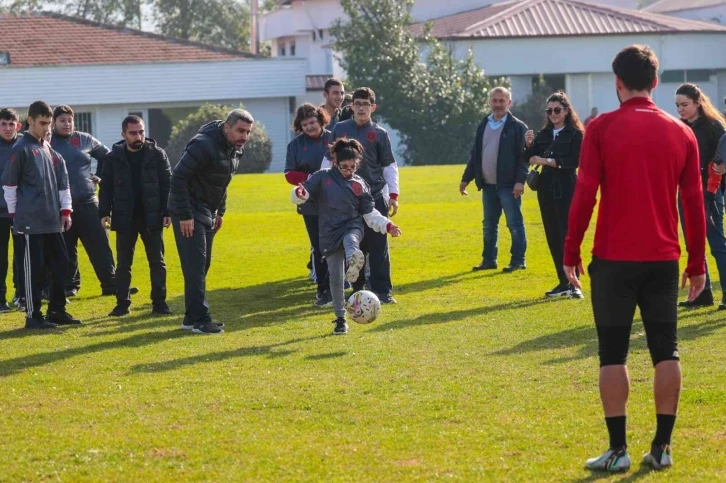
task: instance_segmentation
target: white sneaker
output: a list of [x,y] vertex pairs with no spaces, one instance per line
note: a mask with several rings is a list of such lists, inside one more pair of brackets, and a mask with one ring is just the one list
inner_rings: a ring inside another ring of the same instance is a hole
[[358,279],[360,271],[365,265],[365,256],[361,250],[356,250],[347,261],[348,267],[345,278],[351,284],[355,283]]
[[611,449],[607,451],[602,455],[598,457],[588,459],[586,462],[586,467],[591,470],[600,471],[605,471],[614,473],[627,471],[631,465],[631,460],[625,448],[620,448],[616,450]]
[[672,466],[673,462],[671,454],[671,449],[669,445],[662,445],[661,449],[662,451],[660,458],[658,459],[653,455],[652,450],[644,456],[643,460],[643,464],[647,464],[652,468],[657,470],[667,468]]

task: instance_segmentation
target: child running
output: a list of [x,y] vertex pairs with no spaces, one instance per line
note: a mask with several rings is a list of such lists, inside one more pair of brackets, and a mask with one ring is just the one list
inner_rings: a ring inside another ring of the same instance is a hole
[[401,230],[387,218],[374,208],[374,202],[367,184],[362,178],[355,174],[363,157],[363,147],[357,140],[339,139],[331,145],[332,168],[319,170],[306,181],[292,190],[292,202],[298,205],[308,202],[313,203],[317,209],[319,225],[320,247],[323,255],[327,261],[334,312],[336,317],[334,335],[346,334],[348,329],[345,316],[344,279],[352,283],[357,280],[359,273],[365,262],[365,257],[359,247],[364,234],[364,221],[372,229],[382,234],[389,233],[394,237],[401,236]]

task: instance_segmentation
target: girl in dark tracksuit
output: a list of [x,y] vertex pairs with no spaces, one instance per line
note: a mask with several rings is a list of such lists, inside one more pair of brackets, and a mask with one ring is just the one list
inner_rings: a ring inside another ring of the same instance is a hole
[[[317,107],[310,103],[306,103],[298,107],[293,124],[293,130],[299,135],[288,144],[285,171],[286,181],[295,186],[305,181],[314,173],[320,169],[323,158],[327,155],[328,147],[332,140],[331,132],[323,128],[330,122],[329,113],[322,107]],[[317,292],[315,306],[327,306],[332,304],[332,298],[329,288],[329,279],[327,265],[319,246],[318,220],[317,209],[311,203],[298,206],[298,213],[302,215],[312,247],[312,258],[313,278],[317,284]]]
[[347,330],[344,291],[344,281],[355,282],[365,263],[365,258],[360,246],[366,225],[376,232],[383,234],[390,233],[393,237],[401,235],[400,229],[386,217],[376,210],[370,189],[365,181],[355,173],[363,157],[363,147],[356,139],[340,139],[331,146],[332,168],[319,170],[303,183],[293,189],[291,195],[293,203],[298,206],[313,202],[318,214],[320,240],[319,245],[327,261],[334,312],[336,316],[334,334],[346,334]]
[[[712,104],[707,95],[695,84],[687,83],[680,86],[676,91],[676,105],[680,117],[693,130],[698,144],[707,221],[707,238],[711,253],[715,260],[723,293],[719,310],[726,310],[726,238],[724,234],[724,195],[721,183],[721,176],[713,172],[713,166],[719,141],[726,132],[726,120]],[[693,302],[683,301],[678,304],[682,307],[695,307],[710,306],[714,304],[714,300],[708,266],[706,272],[706,284],[702,293]],[[714,174],[715,182],[709,183],[709,171]],[[719,159],[717,164],[723,165],[723,161]]]
[[584,128],[566,94],[561,90],[548,97],[547,104],[545,125],[535,138],[533,131],[528,131],[525,135],[525,158],[532,166],[542,166],[537,189],[540,210],[547,240],[559,281],[558,285],[545,294],[549,297],[568,296],[574,298],[583,298],[582,292],[568,282],[563,266],[563,254],[568,225],[568,215],[575,188],[578,163]]

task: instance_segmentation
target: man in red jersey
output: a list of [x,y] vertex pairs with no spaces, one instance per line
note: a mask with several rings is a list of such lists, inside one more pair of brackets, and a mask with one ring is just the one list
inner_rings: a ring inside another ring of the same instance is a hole
[[583,273],[580,247],[592,215],[598,189],[601,193],[592,260],[588,272],[591,279],[592,302],[599,343],[600,373],[600,393],[611,445],[602,456],[586,460],[589,469],[615,472],[630,469],[630,459],[626,450],[626,407],[630,384],[626,363],[630,333],[636,306],[640,308],[649,350],[655,370],[654,386],[657,422],[656,436],[643,462],[657,469],[672,466],[670,443],[682,384],[677,342],[677,306],[680,248],[678,234],[677,192],[680,188],[684,211],[686,240],[689,249],[688,264],[682,277],[682,288],[690,281],[689,300],[693,300],[704,288],[706,224],[701,183],[697,142],[691,130],[686,125],[657,108],[649,96],[657,84],[658,59],[648,47],[634,45],[617,53],[612,65],[620,109],[599,116],[589,124],[583,141],[577,185],[570,213],[564,260],[566,274],[573,285],[581,288],[576,269]]

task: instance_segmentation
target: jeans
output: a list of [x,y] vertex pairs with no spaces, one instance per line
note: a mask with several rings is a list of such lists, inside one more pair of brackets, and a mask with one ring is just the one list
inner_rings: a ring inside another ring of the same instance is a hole
[[485,264],[496,265],[498,253],[498,227],[502,212],[504,212],[508,228],[512,237],[511,258],[510,265],[524,265],[527,242],[521,207],[521,198],[515,198],[513,194],[513,187],[502,187],[495,185],[486,184],[482,190],[483,210],[484,214],[483,227],[484,248],[482,257]]

